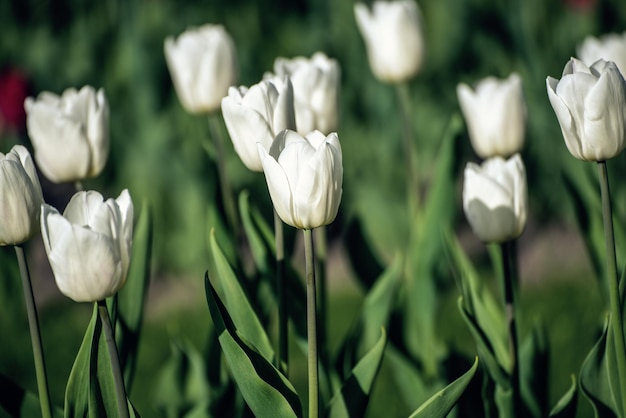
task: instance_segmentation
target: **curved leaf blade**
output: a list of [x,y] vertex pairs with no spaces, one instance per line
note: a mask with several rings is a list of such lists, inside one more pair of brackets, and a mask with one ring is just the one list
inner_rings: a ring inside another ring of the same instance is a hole
[[247,404],[256,416],[270,416],[280,418],[300,418],[302,414],[300,401],[292,385],[270,362],[245,340],[243,336],[237,331],[236,326],[211,283],[207,273],[205,280],[205,290],[211,316],[215,325],[221,347],[232,374]]
[[343,384],[339,392],[334,395],[329,404],[327,410],[327,418],[353,418],[365,416],[364,415],[375,378],[378,373],[383,357],[387,340],[386,332],[382,328],[380,337],[374,346],[358,363],[353,369],[351,374]]
[[477,356],[472,366],[467,372],[433,396],[408,418],[445,418],[456,404],[475,375],[478,365],[478,358]]

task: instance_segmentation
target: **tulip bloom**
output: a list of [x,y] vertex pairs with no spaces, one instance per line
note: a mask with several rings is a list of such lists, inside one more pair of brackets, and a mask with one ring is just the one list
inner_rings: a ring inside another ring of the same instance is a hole
[[614,33],[605,35],[599,38],[591,36],[586,37],[578,48],[578,58],[587,65],[590,66],[597,61],[601,59],[608,61],[612,61],[616,64],[622,75],[626,77],[626,32],[619,34]]
[[20,145],[15,145],[7,155],[0,153],[0,245],[17,245],[26,241],[39,231],[39,213],[43,198],[42,192],[33,161],[27,149]]
[[261,143],[265,149],[269,149],[275,137],[282,131],[286,129],[295,129],[296,125],[294,110],[294,95],[292,85],[288,78],[282,79],[276,77],[271,79],[267,79],[249,88],[242,86],[238,88],[233,87],[229,88],[229,95],[222,100],[222,111],[225,123],[236,152],[248,169],[257,172],[264,171],[257,148],[257,143]]
[[109,107],[103,89],[96,91],[92,86],[85,86],[78,91],[73,88],[65,90],[61,96],[48,92],[43,92],[35,99],[28,97],[25,102],[27,117],[27,128],[34,150],[34,157],[42,173],[50,180],[56,183],[78,181],[97,176],[103,169],[109,154]]
[[590,67],[572,57],[565,67],[560,80],[548,76],[546,82],[549,99],[558,119],[567,148],[574,157],[587,161],[603,161],[614,157],[620,153],[626,144],[626,82],[615,64],[600,59]]
[[95,191],[79,192],[73,196],[62,215],[54,208],[45,204],[41,206],[41,227],[45,249],[59,289],[65,295],[78,302],[90,302],[102,300],[114,294],[124,285],[128,271],[131,256],[133,225],[133,205],[128,191],[124,189],[117,199],[109,199],[104,201],[102,195]]
[[326,225],[332,222],[336,217],[342,194],[343,169],[341,148],[336,132],[326,136],[317,130],[304,137],[293,131],[285,130],[278,135],[268,152],[262,145],[258,143],[258,150],[272,201],[276,211],[284,223],[300,229],[310,229]]
[[482,241],[490,243],[501,243],[519,237],[524,229],[527,215],[527,188],[525,168],[520,155],[517,154],[507,160],[497,157],[486,160],[480,166],[471,162],[467,164],[464,173],[463,198],[463,208],[467,219],[474,232]]
[[402,0],[398,1],[374,1],[371,11],[365,4],[359,3],[355,4],[354,9],[357,24],[365,42],[370,66],[375,76],[384,82],[395,83],[406,81],[416,75],[422,66],[424,51],[424,44],[422,29],[421,15],[417,5],[413,0]]
[[316,52],[311,58],[299,57],[289,59],[278,57],[274,63],[274,73],[280,77],[289,76],[293,85],[297,131],[303,136],[317,129],[325,134],[336,131],[338,124],[338,118],[340,79],[340,68],[336,60],[328,58],[324,53]]
[[198,28],[189,29],[181,34],[177,39],[168,36],[164,43],[164,50],[167,63],[179,100],[187,112],[195,114],[213,112],[219,109],[221,100],[228,93],[228,88],[236,83],[237,77],[237,60],[235,46],[231,37],[222,25],[207,24]]
[[527,111],[522,90],[521,79],[518,74],[511,74],[506,80],[499,80],[493,77],[489,77],[480,81],[473,90],[465,84],[458,84],[457,89],[457,94],[460,106],[468,126],[470,141],[475,152],[482,158],[488,158],[496,156],[507,157],[520,151],[524,143]]

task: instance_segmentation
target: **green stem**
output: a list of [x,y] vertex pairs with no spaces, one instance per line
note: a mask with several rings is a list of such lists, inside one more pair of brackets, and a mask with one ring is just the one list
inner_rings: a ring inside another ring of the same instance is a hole
[[315,265],[318,305],[318,331],[320,355],[322,359],[322,364],[325,364],[327,352],[326,353],[327,333],[327,311],[328,307],[327,286],[328,285],[326,271],[327,246],[326,231],[326,226],[316,228],[313,232],[314,236],[315,254]]
[[38,315],[34,297],[30,275],[23,247],[16,244],[15,249],[18,261],[23,288],[28,319],[35,366],[40,405],[43,418],[52,418],[52,412],[47,381],[45,362],[44,355],[39,327]]
[[413,131],[412,116],[412,107],[409,87],[407,83],[397,83],[396,89],[400,107],[402,119],[404,152],[405,156],[407,195],[407,202],[409,213],[409,218],[412,222],[420,207],[420,184],[417,166],[417,162],[415,146],[415,135]]
[[105,339],[111,361],[112,370],[114,377],[119,416],[121,418],[129,418],[129,412],[126,393],[123,376],[112,327],[108,312],[107,306],[105,300],[101,300],[97,302],[99,314],[105,335]]
[[510,382],[512,390],[513,404],[513,409],[516,413],[521,410],[522,405],[521,400],[519,378],[519,367],[518,334],[515,314],[516,310],[515,297],[515,275],[513,271],[512,248],[512,242],[503,242],[500,246],[502,257],[503,281],[506,318],[509,342],[509,352],[511,364],[511,369]]
[[308,418],[317,418],[319,407],[319,389],[318,366],[317,333],[317,314],[314,252],[312,230],[308,229],[304,229],[305,266],[306,272],[307,304],[307,326],[308,348],[308,382],[309,404],[309,413]]
[[[615,247],[610,196],[609,180],[605,161],[598,161],[598,166],[601,190],[605,242],[607,258],[607,269],[611,316],[611,325],[614,339],[619,380],[621,385],[622,391],[626,389],[626,347],[624,338],[624,334],[622,312],[622,302],[620,297],[616,263]],[[626,412],[626,396],[621,396],[622,410]]]
[[279,328],[277,361],[279,370],[286,376],[288,375],[289,367],[288,338],[288,320],[287,293],[285,279],[284,241],[283,223],[276,211],[274,210],[275,243],[276,247],[276,286],[278,298],[278,312]]
[[225,162],[226,158],[223,139],[218,125],[220,120],[219,113],[209,114],[209,125],[211,138],[213,139],[216,152],[215,156],[220,184],[222,199],[228,222],[233,231],[235,237],[238,243],[241,236],[240,232],[241,230],[234,200],[232,188],[227,174]]

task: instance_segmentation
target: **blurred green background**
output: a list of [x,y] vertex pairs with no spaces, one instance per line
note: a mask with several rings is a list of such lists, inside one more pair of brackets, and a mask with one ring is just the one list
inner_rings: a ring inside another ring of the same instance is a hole
[[[398,232],[387,226],[402,215],[405,192],[400,119],[394,89],[377,81],[369,71],[363,43],[354,21],[352,0],[214,0],[210,1],[110,0],[95,2],[72,0],[1,0],[0,5],[0,71],[18,70],[27,82],[29,96],[47,90],[60,94],[64,89],[88,84],[105,89],[111,109],[111,154],[103,175],[84,184],[111,197],[128,187],[136,204],[149,201],[155,214],[154,266],[144,334],[140,346],[139,372],[131,395],[140,411],[150,417],[159,367],[169,356],[171,340],[186,341],[201,349],[211,322],[201,289],[206,262],[207,209],[218,196],[215,168],[202,148],[209,135],[207,119],[185,113],[175,94],[163,55],[163,39],[204,23],[222,23],[233,36],[239,57],[241,85],[255,85],[278,57],[308,56],[320,50],[339,61],[342,73],[341,116],[338,132],[344,155],[344,192],[339,218],[329,227],[331,296],[332,335],[340,339],[357,310],[363,294],[346,249],[357,245],[346,231],[357,221],[364,229],[379,263],[386,264],[392,255],[384,250]],[[528,107],[528,135],[523,155],[528,173],[530,200],[529,225],[520,243],[522,288],[522,330],[528,329],[535,317],[544,318],[553,359],[549,375],[553,401],[564,391],[593,342],[602,319],[603,301],[576,224],[563,173],[567,166],[580,171],[593,169],[569,156],[546,94],[545,77],[558,76],[585,36],[626,30],[626,3],[620,0],[419,0],[423,14],[427,49],[425,67],[411,85],[420,166],[426,178],[432,173],[442,135],[450,116],[458,112],[455,87],[460,82],[472,83],[491,74],[502,78],[515,71],[522,75]],[[38,238],[27,247],[34,271],[45,347],[53,377],[52,400],[61,405],[65,382],[91,312],[90,307],[76,304],[58,294]],[[0,371],[32,390],[35,384],[21,292],[11,249],[2,249],[0,324]],[[438,324],[443,340],[471,357],[475,346],[455,307],[458,292],[451,277],[443,278]],[[464,130],[454,155],[459,182],[455,229],[488,281],[495,282],[482,245],[469,233],[460,206],[460,180],[464,163],[475,160]],[[263,176],[247,171],[229,144],[226,165],[236,191],[249,189],[252,201],[269,215],[271,209]],[[7,152],[15,142],[30,145],[23,125],[3,126],[0,151]],[[46,199],[61,209],[72,193],[72,187],[43,182]],[[373,400],[369,416],[406,416],[410,411],[399,401],[395,412]],[[616,216],[626,219],[625,184],[614,181]],[[626,159],[621,155],[608,166],[615,180],[626,176]],[[374,398],[394,396],[384,369]]]

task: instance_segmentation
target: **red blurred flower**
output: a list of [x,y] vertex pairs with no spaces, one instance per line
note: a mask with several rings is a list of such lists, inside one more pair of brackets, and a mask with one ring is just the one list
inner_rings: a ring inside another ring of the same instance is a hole
[[0,132],[7,129],[22,132],[25,127],[26,115],[24,107],[24,102],[28,94],[28,84],[27,79],[24,73],[18,69],[10,67],[0,71]]
[[597,0],[563,0],[566,7],[576,12],[590,12],[595,9],[597,4]]

